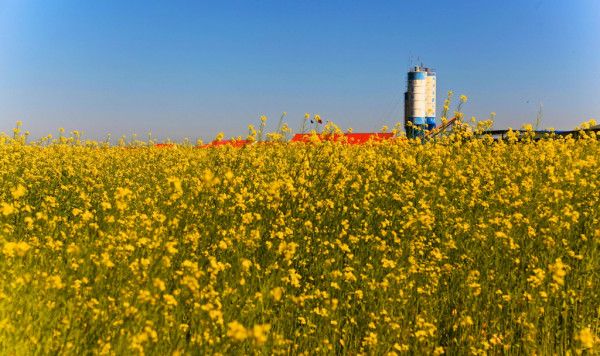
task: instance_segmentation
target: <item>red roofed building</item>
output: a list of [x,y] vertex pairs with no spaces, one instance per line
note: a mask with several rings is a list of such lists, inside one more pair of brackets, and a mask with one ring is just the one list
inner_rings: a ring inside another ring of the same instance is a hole
[[[320,134],[316,135],[319,141],[339,141],[344,142],[350,144],[363,144],[372,141],[376,142],[386,140],[393,138],[394,134],[392,133],[346,133],[342,134]],[[312,133],[306,133],[304,134],[295,134],[291,141],[294,142],[312,142],[314,139]]]
[[[305,133],[303,134],[295,134],[291,140],[291,142],[300,142],[307,143],[314,142],[315,138],[318,142],[327,141],[335,141],[350,144],[364,144],[368,142],[378,142],[391,139],[394,137],[394,133],[355,133],[333,134],[319,134]],[[253,143],[256,141],[248,140],[234,140],[224,140],[216,141],[196,147],[197,148],[204,148],[228,145],[234,147],[242,147]],[[168,144],[160,143],[155,145],[155,147],[164,148],[174,147],[174,144]],[[257,142],[263,144],[267,143],[272,144],[277,142]]]
[[242,147],[248,144],[252,143],[252,141],[248,140],[222,140],[220,141],[214,141],[208,144],[202,145],[196,147],[203,148],[218,146],[229,145],[233,147]]

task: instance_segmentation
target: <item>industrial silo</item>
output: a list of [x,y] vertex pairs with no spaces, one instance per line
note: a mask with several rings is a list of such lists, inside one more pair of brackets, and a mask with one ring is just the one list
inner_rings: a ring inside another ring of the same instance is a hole
[[408,137],[420,136],[426,128],[426,87],[427,73],[422,68],[417,66],[412,71],[408,72],[407,91],[405,95],[405,128]]
[[425,96],[426,108],[425,107],[426,113],[426,124],[427,130],[431,130],[435,128],[436,124],[436,74],[432,69],[427,68],[423,70],[425,70],[426,74],[426,92]]

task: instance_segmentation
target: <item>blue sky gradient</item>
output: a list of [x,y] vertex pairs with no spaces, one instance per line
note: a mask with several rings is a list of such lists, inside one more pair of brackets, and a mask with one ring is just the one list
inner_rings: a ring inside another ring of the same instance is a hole
[[322,117],[358,131],[372,131],[402,120],[406,70],[419,59],[437,70],[439,106],[448,90],[469,96],[465,115],[486,118],[492,110],[497,113],[495,128],[514,127],[534,122],[539,104],[544,103],[542,126],[567,129],[591,118],[600,119],[600,2],[592,0],[566,1],[337,1],[278,1],[264,0],[230,1],[0,0],[0,131],[10,131],[16,120],[22,120],[34,137],[56,132],[59,127],[82,130],[89,138],[136,133],[143,137],[150,129],[157,138],[211,138],[222,130],[227,136],[245,134],[247,124],[256,124],[260,115],[265,114],[274,128],[281,112],[287,111],[289,125],[299,129],[304,112],[319,113]]

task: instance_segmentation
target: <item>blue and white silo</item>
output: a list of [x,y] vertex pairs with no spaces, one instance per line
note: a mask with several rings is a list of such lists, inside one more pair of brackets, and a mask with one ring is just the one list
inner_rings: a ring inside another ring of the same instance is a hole
[[420,66],[416,66],[408,72],[407,89],[405,93],[405,113],[404,117],[405,123],[405,129],[407,137],[412,138],[424,135],[425,130],[433,130],[436,126],[436,74],[432,69]]
[[405,97],[406,102],[405,107],[406,112],[405,117],[406,120],[405,125],[407,136],[412,137],[419,135],[426,129],[426,84],[427,72],[420,67],[417,66],[408,73],[407,90]]
[[427,130],[433,130],[436,126],[436,74],[432,69],[426,68],[425,70],[427,74],[426,79],[426,93],[425,97],[426,105],[426,126]]

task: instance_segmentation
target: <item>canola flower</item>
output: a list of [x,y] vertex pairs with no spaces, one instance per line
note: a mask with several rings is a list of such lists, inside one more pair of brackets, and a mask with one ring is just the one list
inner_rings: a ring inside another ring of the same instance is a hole
[[[531,135],[510,135],[507,141],[494,142],[463,127],[436,141],[423,142],[398,139],[353,147],[340,142],[255,144],[238,149],[226,146],[198,150],[184,144],[161,149],[150,144],[118,146],[80,140],[75,134],[28,144],[18,136],[0,136],[0,348],[3,354],[358,354],[592,354],[600,352],[599,339],[600,144],[594,134],[534,141]],[[261,136],[251,127],[251,136]]]

